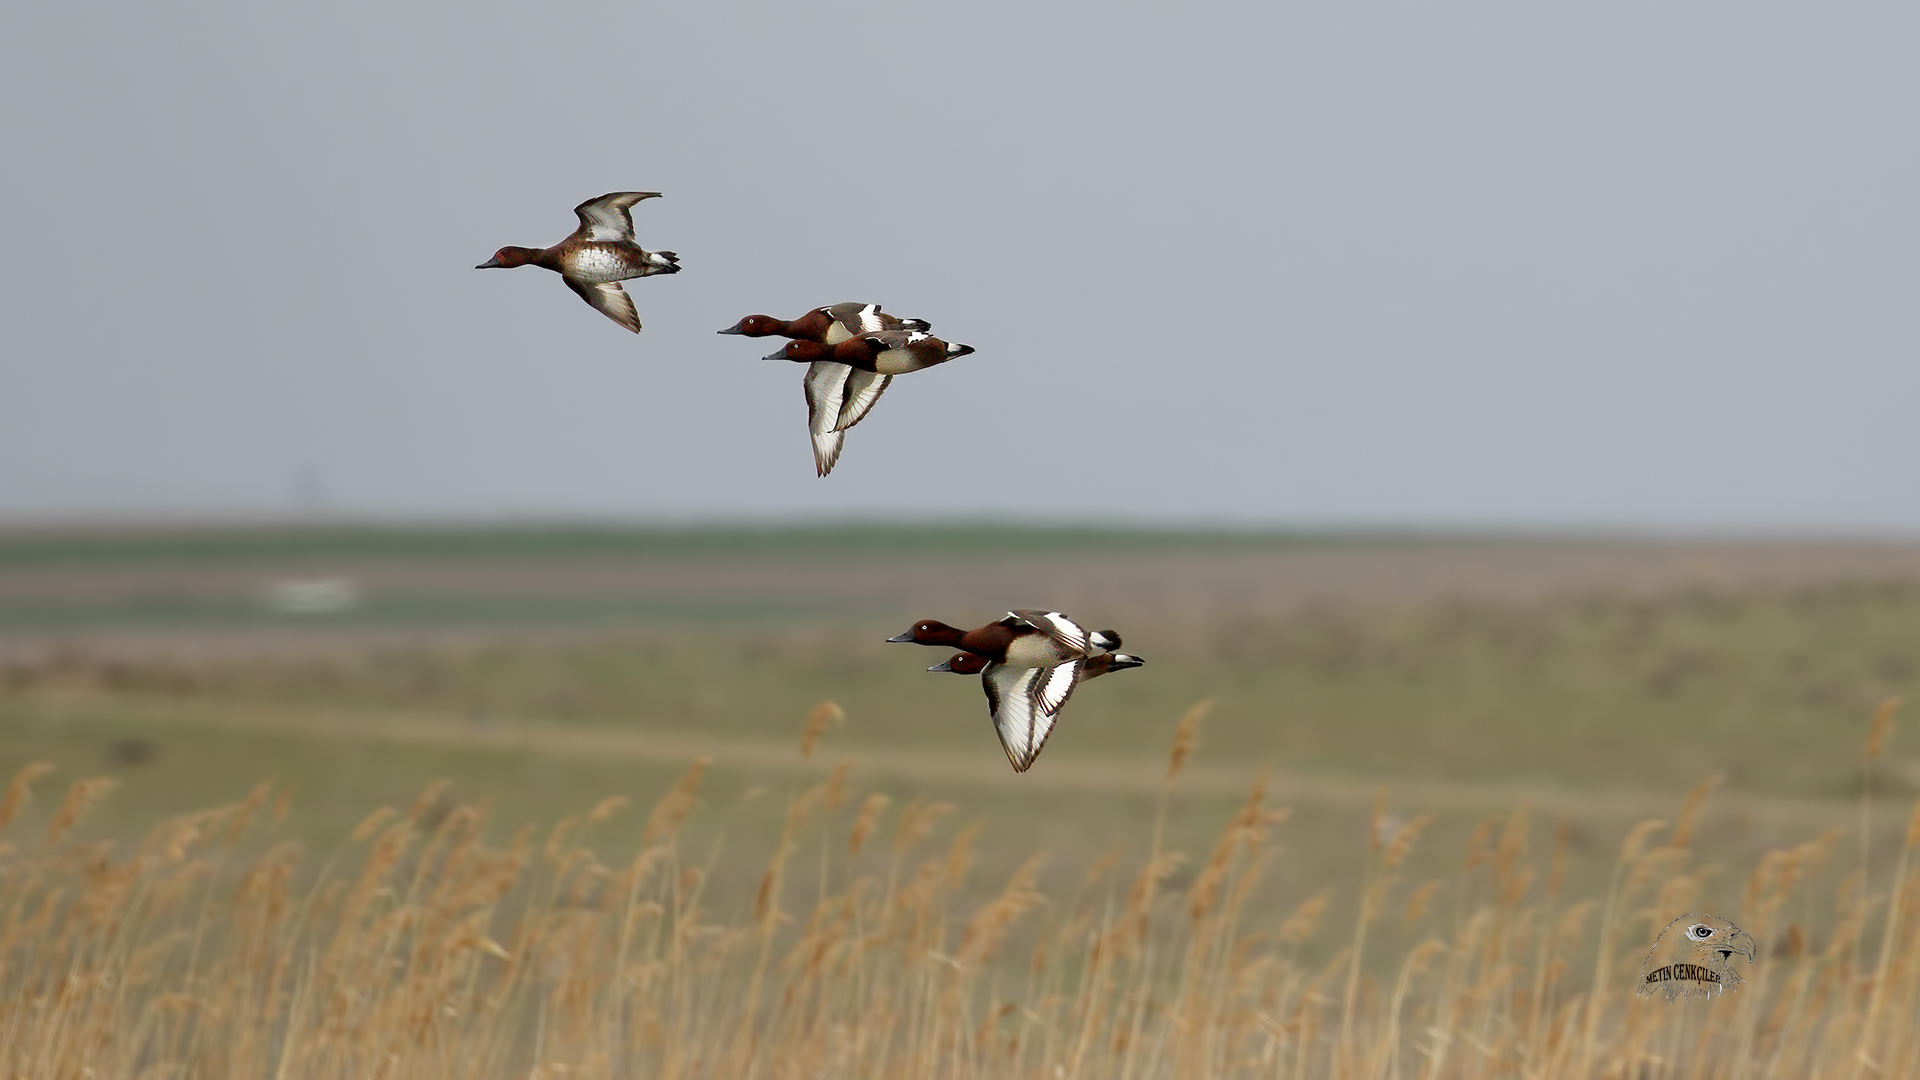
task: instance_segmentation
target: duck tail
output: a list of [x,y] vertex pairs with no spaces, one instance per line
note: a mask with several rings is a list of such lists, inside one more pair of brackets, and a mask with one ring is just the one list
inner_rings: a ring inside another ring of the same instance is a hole
[[912,331],[930,331],[931,323],[923,319],[914,318],[912,319],[901,319],[899,328]]
[[1109,630],[1096,630],[1089,637],[1089,641],[1092,646],[1103,651],[1111,652],[1118,649],[1122,643],[1120,636],[1116,632]]
[[654,273],[678,273],[681,268],[678,261],[679,257],[676,253],[669,251],[648,252],[650,264],[655,267]]

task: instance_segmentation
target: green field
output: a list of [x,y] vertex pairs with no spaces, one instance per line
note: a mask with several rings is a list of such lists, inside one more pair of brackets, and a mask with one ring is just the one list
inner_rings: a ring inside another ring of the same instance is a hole
[[312,558],[426,560],[628,558],[742,558],[796,555],[807,558],[863,559],[925,555],[987,557],[1040,554],[1106,554],[1137,551],[1263,549],[1279,546],[1395,543],[1395,534],[1254,530],[1212,530],[1099,526],[1059,527],[1009,523],[958,523],[934,525],[875,522],[780,525],[593,526],[589,525],[408,526],[404,525],[169,527],[12,529],[0,534],[0,568],[89,565],[277,563]]

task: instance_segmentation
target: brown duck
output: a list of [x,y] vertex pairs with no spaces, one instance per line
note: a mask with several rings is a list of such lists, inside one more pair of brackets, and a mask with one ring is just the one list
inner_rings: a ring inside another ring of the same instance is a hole
[[574,209],[581,225],[561,242],[544,249],[510,246],[499,249],[492,258],[475,268],[508,268],[531,264],[558,272],[565,283],[593,307],[636,334],[642,327],[631,298],[617,282],[627,279],[679,272],[678,255],[669,251],[647,252],[635,242],[629,207],[645,199],[661,197],[659,192],[614,192],[585,201]]
[[[803,380],[817,474],[824,477],[832,470],[841,451],[847,431],[867,415],[891,381],[892,375],[858,369],[832,360],[822,359],[811,362]],[[734,326],[717,332],[752,337],[781,336],[833,347],[863,334],[892,330],[924,331],[931,327],[925,320],[900,318],[883,313],[878,304],[842,302],[813,309],[796,319],[786,320],[759,314],[744,316]]]

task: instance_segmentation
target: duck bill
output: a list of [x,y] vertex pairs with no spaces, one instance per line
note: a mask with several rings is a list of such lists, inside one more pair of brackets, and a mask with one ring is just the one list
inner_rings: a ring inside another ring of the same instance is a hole
[[911,630],[891,637],[886,639],[887,643],[913,643],[914,639]]
[[765,360],[771,361],[775,360],[784,360],[788,359],[785,353],[785,347],[762,358]]
[[737,325],[735,326],[717,331],[718,334],[731,335],[738,335],[743,334],[743,330]]
[[504,265],[499,262],[497,258],[491,258],[482,264],[478,264],[475,268],[479,269],[492,268],[500,268]]
[[951,659],[936,665],[932,666],[927,669],[930,672],[951,672],[954,670],[951,665]]

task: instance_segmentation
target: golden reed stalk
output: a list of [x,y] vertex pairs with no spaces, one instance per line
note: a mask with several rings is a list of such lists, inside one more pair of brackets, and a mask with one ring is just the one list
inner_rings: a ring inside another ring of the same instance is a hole
[[[1402,874],[1444,865],[1418,848],[1431,816],[1394,821],[1380,807],[1344,881],[1289,880],[1282,822],[1262,777],[1198,861],[1143,837],[1119,873],[1069,860],[1058,896],[1041,854],[1011,862],[977,825],[950,828],[951,805],[919,797],[903,803],[889,843],[876,843],[891,797],[855,794],[847,767],[790,799],[758,889],[686,846],[707,765],[698,761],[630,825],[639,847],[603,860],[582,836],[623,818],[627,797],[599,799],[544,833],[523,828],[498,842],[481,806],[454,804],[437,784],[404,809],[369,813],[336,858],[317,862],[272,836],[286,796],[266,784],[226,806],[157,823],[144,839],[119,845],[86,837],[87,815],[113,785],[82,779],[38,822],[27,800],[45,765],[17,771],[0,804],[0,1075],[27,1077],[272,1077],[281,1080],[563,1079],[806,1080],[817,1077],[934,1080],[1461,1080],[1485,1076],[1572,1080],[1618,1077],[1840,1078],[1920,1075],[1920,897],[1911,859],[1920,842],[1920,806],[1883,878],[1850,872],[1835,898],[1813,886],[1843,835],[1835,830],[1768,852],[1747,872],[1738,920],[1763,946],[1738,992],[1674,1005],[1633,995],[1638,959],[1670,908],[1695,904],[1714,867],[1694,856],[1715,777],[1683,797],[1664,845],[1658,820],[1627,830],[1600,896],[1565,896],[1578,853],[1563,825],[1538,857],[1528,808],[1482,822],[1465,849],[1405,897],[1405,921],[1382,919]],[[1165,779],[1174,782],[1195,745],[1200,708],[1183,720]],[[793,888],[801,850],[821,850],[820,881]],[[1013,866],[991,892],[968,884],[974,864]]]

